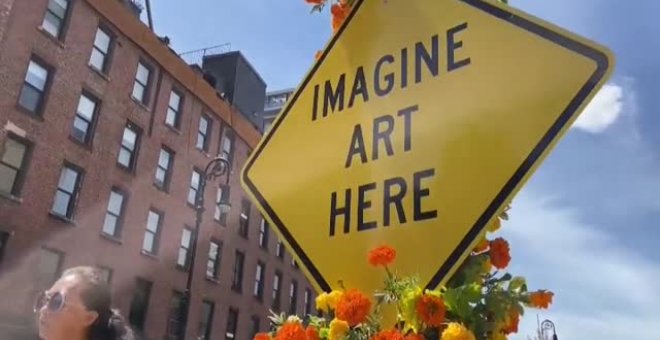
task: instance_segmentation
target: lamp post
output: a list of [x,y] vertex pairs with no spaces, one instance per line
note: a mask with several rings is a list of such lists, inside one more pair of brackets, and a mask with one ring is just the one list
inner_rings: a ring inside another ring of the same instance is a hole
[[[188,265],[188,272],[186,288],[184,296],[185,300],[185,311],[183,328],[181,335],[184,340],[188,329],[188,323],[191,309],[192,285],[193,280],[198,239],[199,232],[201,227],[204,209],[204,193],[207,181],[226,175],[226,186],[229,182],[229,177],[230,165],[228,160],[223,157],[216,157],[208,163],[203,173],[200,178],[198,189],[196,194],[194,207],[196,214],[195,227],[191,234],[191,238],[190,259]],[[225,213],[229,211],[231,207],[227,199],[223,198],[217,203],[221,213]]]
[[552,340],[558,340],[558,338],[556,334],[555,326],[553,322],[547,319],[541,323],[541,328],[544,339],[548,339],[548,337],[546,336],[549,331],[552,331]]

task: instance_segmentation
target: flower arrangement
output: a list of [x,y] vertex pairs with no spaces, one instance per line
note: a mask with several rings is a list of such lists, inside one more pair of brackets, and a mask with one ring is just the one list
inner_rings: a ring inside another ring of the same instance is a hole
[[[490,240],[484,235],[482,239],[444,287],[432,290],[424,290],[416,277],[399,277],[393,269],[397,254],[395,249],[385,245],[373,249],[367,255],[367,260],[372,266],[384,268],[385,274],[384,287],[370,295],[354,289],[344,288],[320,294],[316,299],[316,307],[321,316],[306,316],[304,321],[298,316],[272,313],[271,320],[273,324],[273,332],[257,334],[255,340],[472,340],[504,340],[509,335],[517,332],[520,318],[524,313],[526,307],[545,309],[552,303],[554,293],[544,290],[529,292],[524,277],[514,277],[509,273],[502,273],[511,260],[509,243],[501,237]],[[384,324],[382,316],[383,306],[388,304],[396,307],[398,317],[394,325]],[[489,233],[497,231],[502,223],[499,217],[488,228]],[[500,218],[507,219],[505,211]]]

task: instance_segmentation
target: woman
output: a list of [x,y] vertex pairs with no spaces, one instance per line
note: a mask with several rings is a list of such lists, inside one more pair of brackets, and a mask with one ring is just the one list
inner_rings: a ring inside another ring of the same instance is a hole
[[116,311],[111,309],[111,294],[108,285],[103,281],[94,268],[88,267],[77,267],[65,271],[61,277],[50,289],[39,296],[35,305],[35,313],[38,313],[38,325],[40,338],[44,340],[133,340],[133,335],[129,328],[125,326],[123,319]]

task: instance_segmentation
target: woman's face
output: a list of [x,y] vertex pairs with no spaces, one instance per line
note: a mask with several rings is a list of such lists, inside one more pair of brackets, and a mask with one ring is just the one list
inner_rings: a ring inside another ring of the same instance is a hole
[[[46,301],[53,300],[51,304],[47,302],[38,310],[38,325],[40,337],[44,340],[53,340],[84,339],[88,329],[98,316],[96,312],[87,310],[81,299],[80,292],[82,288],[82,284],[79,278],[74,275],[71,275],[60,278],[46,293]],[[59,297],[63,298],[62,303],[58,303]]]

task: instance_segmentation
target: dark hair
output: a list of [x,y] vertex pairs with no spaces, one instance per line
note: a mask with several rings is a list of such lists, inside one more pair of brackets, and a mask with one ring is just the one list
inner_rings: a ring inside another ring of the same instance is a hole
[[126,325],[118,311],[111,308],[111,303],[112,299],[109,285],[102,278],[97,268],[80,266],[66,270],[61,277],[73,275],[81,279],[83,286],[80,292],[81,299],[83,303],[88,310],[97,312],[98,316],[94,323],[90,326],[88,340],[134,340],[132,331]]

